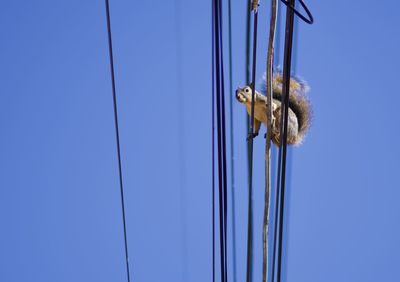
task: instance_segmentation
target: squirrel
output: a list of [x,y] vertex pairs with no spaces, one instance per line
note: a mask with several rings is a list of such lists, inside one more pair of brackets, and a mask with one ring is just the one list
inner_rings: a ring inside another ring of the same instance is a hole
[[[295,77],[291,77],[289,91],[290,92],[289,99],[288,127],[287,140],[287,144],[296,145],[301,144],[311,124],[312,110],[311,105],[306,95],[309,90],[307,83]],[[272,115],[272,142],[279,147],[280,144],[281,103],[283,80],[283,76],[281,72],[276,72],[273,74],[272,87],[273,92]],[[259,92],[255,91],[254,116],[254,135],[251,137],[256,137],[259,133],[261,122],[267,127],[267,97]],[[245,105],[249,115],[251,115],[252,93],[252,88],[247,86],[243,88],[239,87],[236,91],[236,99]],[[266,93],[266,89],[263,89],[262,93]]]

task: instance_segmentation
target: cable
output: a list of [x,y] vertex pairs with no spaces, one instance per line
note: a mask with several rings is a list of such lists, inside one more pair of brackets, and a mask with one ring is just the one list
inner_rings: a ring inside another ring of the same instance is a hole
[[214,62],[215,58],[214,49],[214,6],[212,2],[212,24],[211,28],[212,40],[212,79],[212,281],[215,282],[215,111],[214,107],[215,95],[215,81]]
[[271,176],[271,171],[270,167],[271,163],[271,150],[272,128],[272,103],[273,91],[272,87],[273,73],[274,51],[276,24],[278,9],[277,0],[271,0],[271,12],[270,27],[268,45],[267,65],[266,76],[267,104],[267,129],[265,151],[265,196],[263,226],[263,282],[268,282],[268,235],[269,219]]
[[253,37],[253,51],[252,74],[252,80],[251,84],[252,92],[251,115],[250,122],[250,127],[248,139],[249,153],[249,180],[248,203],[248,227],[247,250],[247,261],[246,282],[252,282],[252,270],[253,266],[252,257],[253,242],[252,239],[253,227],[252,204],[252,189],[253,167],[253,149],[254,127],[254,112],[255,90],[256,64],[257,37],[258,17],[258,1],[254,0],[251,6],[254,12]]
[[[245,73],[246,85],[250,85],[250,76],[251,62],[250,58],[251,40],[251,3],[252,0],[248,0],[247,4],[246,15],[246,49],[245,54],[246,52],[245,61],[246,69]],[[247,162],[248,168],[248,189],[250,190],[250,176],[249,172],[251,163],[250,162],[250,151],[249,142],[247,145],[247,158],[248,164]],[[246,118],[246,133],[247,135],[250,130],[250,119],[249,115],[245,112]]]
[[117,150],[118,162],[119,175],[120,191],[121,203],[122,211],[123,229],[124,235],[125,257],[126,263],[127,281],[130,282],[130,272],[129,265],[128,248],[128,244],[126,226],[125,204],[124,197],[123,181],[122,168],[120,142],[119,132],[118,117],[117,105],[116,88],[115,80],[114,63],[113,57],[112,40],[111,23],[109,7],[109,1],[105,0],[107,21],[108,39],[109,53],[110,65],[112,88],[113,102],[115,127],[116,137]]
[[228,194],[227,187],[227,168],[226,145],[226,135],[225,102],[225,97],[224,74],[223,51],[223,44],[222,29],[223,31],[222,22],[222,4],[221,0],[219,0],[219,16],[220,22],[219,27],[220,31],[219,36],[220,34],[220,44],[221,58],[220,56],[221,64],[221,111],[222,125],[221,123],[222,129],[222,154],[223,176],[223,204],[224,212],[223,210],[224,234],[224,249],[225,263],[224,268],[226,282],[228,280],[227,269],[227,259],[228,261],[227,252],[227,222],[228,224],[227,215],[228,206],[227,195]]
[[235,211],[235,181],[234,172],[235,168],[234,157],[234,143],[233,110],[233,83],[232,74],[233,70],[232,59],[232,25],[231,0],[228,0],[228,27],[229,49],[229,87],[230,123],[230,146],[231,168],[231,203],[232,225],[232,260],[233,282],[236,282],[237,277],[236,258],[236,229],[235,218],[236,220]]
[[[253,231],[252,222],[252,204],[250,200],[251,198],[252,185],[251,172],[250,174],[252,163],[250,142],[247,143],[248,179],[248,194],[249,192],[248,199],[249,197],[248,206],[248,222],[247,239],[248,237],[247,246],[247,259],[246,280],[248,281],[249,277],[251,276],[249,272],[249,265],[251,265],[252,247],[252,243],[250,238],[252,238],[252,229]],[[250,76],[251,62],[250,58],[251,42],[251,0],[247,0],[246,19],[246,58],[245,62],[246,66],[246,70],[245,74],[246,78],[246,85],[250,85]],[[250,131],[250,117],[246,112],[246,133],[248,134]]]
[[220,242],[221,282],[227,282],[227,247],[226,243],[227,233],[227,180],[226,157],[226,139],[225,116],[224,78],[223,59],[222,32],[222,7],[221,0],[213,0],[213,19],[215,31],[214,35],[215,59],[215,74],[216,82],[215,86],[216,94],[216,101],[217,109],[216,107],[217,119],[218,166],[219,186],[219,214],[220,236]]
[[[277,260],[277,282],[281,282],[282,266],[282,255],[283,227],[285,200],[285,187],[287,144],[288,118],[289,106],[289,98],[290,92],[289,92],[292,52],[294,24],[294,16],[295,14],[304,20],[303,18],[296,13],[294,8],[295,4],[295,0],[289,0],[287,4],[285,35],[284,60],[283,75],[283,87],[282,92],[283,92],[281,104],[281,112],[280,141],[278,161],[278,173],[277,190],[276,203],[275,224],[275,228],[272,277],[274,282],[275,264],[275,260]],[[314,22],[312,16],[308,9],[303,2],[299,0],[309,15],[311,15],[310,19],[310,23]],[[276,234],[279,230],[278,245],[277,255],[276,253],[276,242],[277,238]],[[279,208],[279,216],[278,213],[278,206]],[[278,215],[279,217],[279,223],[278,220]]]

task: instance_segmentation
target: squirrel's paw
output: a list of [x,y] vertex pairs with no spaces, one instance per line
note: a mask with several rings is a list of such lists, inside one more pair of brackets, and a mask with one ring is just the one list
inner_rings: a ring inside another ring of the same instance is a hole
[[259,133],[257,132],[253,133],[249,133],[247,137],[247,141],[250,141],[248,140],[253,139],[258,136]]

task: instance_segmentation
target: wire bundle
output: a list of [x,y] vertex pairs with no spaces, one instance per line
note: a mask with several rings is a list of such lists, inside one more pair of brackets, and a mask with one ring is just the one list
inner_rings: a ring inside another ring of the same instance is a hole
[[278,169],[277,188],[275,208],[274,248],[273,252],[272,269],[272,281],[275,282],[275,269],[277,273],[276,281],[280,282],[282,274],[282,251],[284,210],[285,196],[286,163],[287,149],[288,118],[289,106],[289,92],[291,68],[292,54],[294,23],[294,14],[298,16],[304,21],[309,24],[313,24],[313,18],[309,10],[303,1],[299,0],[300,3],[308,15],[307,19],[295,9],[295,0],[281,0],[287,6],[285,35],[284,57],[283,78],[283,93],[281,102],[283,106],[281,108],[281,121],[280,134],[281,138],[280,142],[278,158]]

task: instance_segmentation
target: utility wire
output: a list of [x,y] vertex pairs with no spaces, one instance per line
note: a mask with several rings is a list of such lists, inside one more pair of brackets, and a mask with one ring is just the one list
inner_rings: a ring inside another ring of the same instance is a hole
[[213,0],[213,19],[215,31],[214,35],[215,60],[214,58],[215,66],[215,72],[216,83],[215,85],[216,95],[217,131],[218,148],[217,152],[218,156],[219,202],[220,249],[221,273],[221,282],[227,282],[227,244],[226,246],[227,238],[227,186],[226,139],[225,116],[224,78],[223,57],[222,34],[222,5],[221,0]]
[[248,227],[247,250],[247,261],[246,282],[252,282],[253,262],[252,258],[253,254],[253,217],[252,213],[253,199],[252,191],[253,165],[253,149],[254,127],[254,112],[255,90],[256,64],[257,37],[258,19],[258,0],[254,0],[251,4],[251,8],[254,12],[253,37],[253,50],[252,73],[252,80],[251,84],[252,92],[252,96],[250,126],[248,138],[249,158],[249,179],[248,202]]
[[[252,202],[250,201],[251,197],[252,186],[251,171],[252,162],[251,151],[250,143],[248,141],[247,146],[247,155],[248,183],[248,213],[247,248],[247,262],[246,277],[246,281],[249,282],[250,272],[249,274],[252,257],[252,243],[251,239],[253,235],[252,216]],[[246,61],[245,59],[246,69],[245,73],[246,79],[246,85],[250,85],[251,81],[251,71],[251,58],[250,54],[251,46],[251,4],[252,0],[248,0],[246,10],[246,51],[245,49],[246,56]],[[250,133],[250,118],[246,112],[246,134]]]
[[266,80],[267,100],[267,129],[265,151],[265,202],[264,207],[263,230],[263,282],[268,282],[268,238],[269,216],[270,202],[271,180],[271,171],[270,167],[271,163],[271,150],[272,128],[272,104],[273,90],[272,86],[273,76],[274,49],[277,15],[278,9],[277,0],[271,0],[271,13],[267,60]]
[[214,39],[214,20],[215,22],[214,13],[214,9],[213,0],[212,1],[212,23],[211,27],[212,41],[212,70],[212,101],[211,99],[212,107],[212,281],[215,282],[215,105],[215,73],[214,66],[215,68],[214,60],[215,62]]
[[[285,187],[287,144],[288,119],[290,87],[290,79],[294,25],[294,14],[298,15],[303,20],[307,23],[312,24],[313,22],[313,17],[307,7],[302,0],[298,0],[310,18],[308,19],[299,14],[295,8],[295,0],[288,0],[290,1],[280,0],[288,6],[286,13],[285,41],[284,52],[283,82],[281,106],[280,142],[278,161],[278,171],[277,190],[275,216],[275,228],[272,275],[272,281],[275,281],[275,262],[277,259],[277,282],[281,282],[282,270],[282,252],[284,209],[285,205]],[[277,240],[276,233],[279,232],[279,236]],[[278,246],[275,244],[278,239]]]
[[227,248],[227,228],[228,218],[227,220],[228,212],[228,201],[227,197],[228,193],[227,184],[227,170],[226,133],[225,96],[224,70],[223,53],[223,38],[222,33],[223,29],[222,22],[223,24],[222,9],[222,1],[220,0],[218,1],[219,5],[219,30],[220,50],[221,54],[220,58],[221,64],[220,63],[221,73],[221,112],[222,124],[221,122],[222,130],[222,154],[223,176],[223,208],[224,236],[224,250],[225,262],[224,269],[226,282],[228,280],[227,267],[228,263]]
[[232,74],[233,70],[232,55],[232,21],[231,4],[231,0],[228,0],[228,22],[229,54],[229,94],[230,116],[230,146],[231,168],[231,203],[232,225],[232,258],[233,282],[236,282],[237,277],[236,258],[236,226],[235,205],[235,179],[234,175],[235,170],[234,143],[234,138],[233,115],[233,81]]
[[[247,2],[246,15],[246,46],[245,54],[246,52],[245,61],[246,69],[245,73],[246,85],[250,85],[251,81],[251,58],[250,54],[251,46],[251,1],[253,0],[248,0]],[[248,190],[252,189],[251,188],[250,173],[249,174],[251,164],[250,161],[250,147],[248,142],[247,144],[247,158],[248,180]],[[250,119],[249,115],[245,112],[246,118],[246,133],[247,135],[250,130]],[[247,208],[250,209],[250,207]]]
[[108,39],[109,53],[110,65],[112,88],[113,102],[116,139],[118,162],[119,175],[120,191],[122,213],[123,229],[124,235],[125,257],[126,263],[127,281],[130,282],[129,256],[128,255],[128,245],[126,225],[125,205],[124,196],[123,181],[122,168],[121,155],[120,144],[118,116],[117,103],[116,88],[114,66],[113,53],[112,42],[111,21],[110,16],[109,1],[105,0],[107,21]]
[[[283,79],[283,92],[284,94],[282,98],[281,124],[281,131],[283,135],[281,133],[280,148],[280,155],[282,159],[281,175],[277,175],[281,178],[280,196],[279,225],[279,237],[277,269],[277,281],[281,282],[282,266],[282,243],[284,211],[285,194],[286,166],[287,144],[288,113],[289,109],[289,99],[290,91],[289,93],[290,83],[291,63],[293,39],[294,21],[294,13],[293,9],[287,9],[286,20],[285,37]],[[289,0],[291,5],[294,6],[296,0]],[[283,125],[283,132],[282,130]]]

